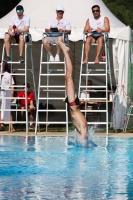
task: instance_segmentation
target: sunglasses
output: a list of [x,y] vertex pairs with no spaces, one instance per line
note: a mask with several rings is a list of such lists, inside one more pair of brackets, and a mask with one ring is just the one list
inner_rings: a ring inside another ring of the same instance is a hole
[[19,12],[23,12],[23,10],[17,10],[16,12],[18,13]]
[[96,13],[94,12],[99,12],[99,10],[94,10],[91,12]]
[[64,13],[64,11],[60,10],[56,11],[59,13]]

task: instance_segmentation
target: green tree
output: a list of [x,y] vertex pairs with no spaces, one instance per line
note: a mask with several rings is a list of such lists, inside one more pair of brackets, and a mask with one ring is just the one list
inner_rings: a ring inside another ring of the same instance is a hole
[[105,4],[114,15],[121,21],[126,25],[131,27],[132,29],[133,27],[133,11],[132,13],[133,7],[133,0],[125,0],[127,1],[123,0],[103,0],[103,1]]
[[15,7],[16,7],[16,5],[21,1],[19,0],[6,0],[6,3],[5,0],[0,0],[0,18],[1,18],[7,14]]

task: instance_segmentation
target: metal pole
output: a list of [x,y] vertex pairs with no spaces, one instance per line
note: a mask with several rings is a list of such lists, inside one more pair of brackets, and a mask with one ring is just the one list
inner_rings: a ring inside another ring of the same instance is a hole
[[27,45],[25,42],[25,98],[26,112],[26,135],[28,135],[28,104],[27,91]]
[[[37,108],[36,115],[36,120],[35,131],[35,135],[37,135],[37,130],[38,120],[38,116],[39,112],[38,114],[39,105],[40,91],[41,75],[39,78],[38,87],[38,97],[36,103]],[[41,46],[41,50],[40,63],[40,69],[39,76],[42,72],[42,66],[43,52],[43,43]]]

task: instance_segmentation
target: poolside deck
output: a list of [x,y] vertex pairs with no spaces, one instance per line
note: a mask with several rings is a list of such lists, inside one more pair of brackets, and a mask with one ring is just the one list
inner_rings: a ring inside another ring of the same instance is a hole
[[[44,132],[38,132],[36,136],[66,136],[66,132],[46,132],[48,133]],[[7,136],[5,135],[10,136],[26,136],[26,132],[12,132],[14,133],[7,131],[3,131],[5,132],[0,132],[0,136]],[[109,133],[107,137],[133,137],[133,133]],[[106,133],[94,133],[94,136],[97,137],[106,137]],[[35,133],[32,131],[33,132],[29,132],[27,136],[35,136]],[[70,133],[69,136],[74,136],[74,134],[72,133]]]

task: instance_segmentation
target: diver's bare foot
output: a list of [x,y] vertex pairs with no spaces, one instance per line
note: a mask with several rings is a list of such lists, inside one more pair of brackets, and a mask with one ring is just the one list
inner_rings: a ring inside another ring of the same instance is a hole
[[94,64],[95,64],[99,63],[99,59],[97,58],[95,58]]
[[58,43],[57,41],[57,43],[60,47],[64,53],[69,52],[70,49],[68,49],[70,48],[66,46],[65,43],[59,41]]
[[88,62],[88,58],[85,58],[83,62],[85,64],[89,63]]

